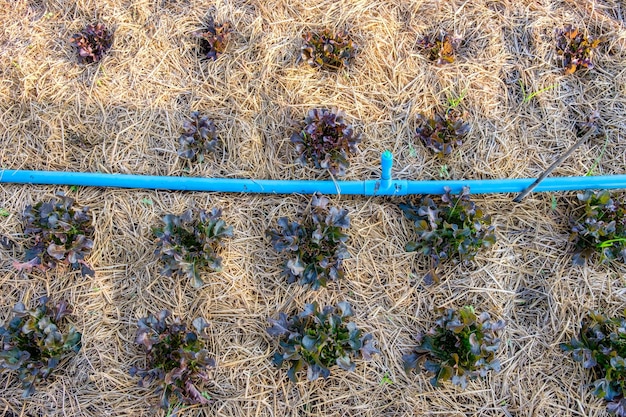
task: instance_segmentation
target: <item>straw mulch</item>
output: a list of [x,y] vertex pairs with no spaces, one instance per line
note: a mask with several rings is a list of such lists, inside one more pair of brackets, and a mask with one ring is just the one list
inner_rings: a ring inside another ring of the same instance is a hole
[[[605,406],[585,388],[585,371],[559,350],[559,343],[570,340],[587,311],[594,308],[614,315],[624,310],[626,267],[621,264],[572,266],[568,219],[579,206],[575,193],[532,194],[519,205],[511,203],[512,195],[477,196],[475,200],[495,220],[498,242],[494,249],[480,254],[471,265],[443,266],[441,284],[423,285],[426,261],[403,246],[415,236],[397,206],[400,199],[332,196],[332,204],[350,209],[351,223],[346,279],[316,293],[286,282],[279,275],[284,259],[272,249],[264,233],[281,216],[293,217],[309,203],[310,196],[263,196],[13,185],[0,185],[0,206],[10,214],[0,218],[0,233],[17,243],[13,249],[0,249],[0,323],[5,322],[18,300],[31,305],[42,295],[68,300],[74,308],[73,322],[83,335],[83,348],[25,400],[15,375],[0,375],[0,416],[162,416],[154,390],[138,388],[128,369],[143,362],[140,350],[133,342],[138,318],[167,308],[188,323],[200,315],[210,322],[208,347],[217,361],[212,383],[205,387],[215,399],[211,406],[182,408],[178,416],[606,416]],[[618,0],[544,1],[417,1],[367,0],[335,1],[233,0],[213,3],[187,0],[0,0],[0,164],[1,168],[241,178],[328,179],[328,174],[299,164],[288,136],[311,107],[341,108],[364,139],[344,179],[376,178],[381,150],[394,152],[395,177],[409,179],[535,177],[576,141],[575,124],[597,109],[606,135],[583,144],[553,175],[618,174],[626,167],[626,70],[624,4]],[[324,305],[346,300],[353,306],[358,327],[374,335],[382,353],[369,363],[360,361],[354,374],[336,370],[327,380],[293,382],[270,362],[277,343],[267,335],[268,317],[297,312],[314,299]],[[465,391],[449,384],[433,389],[426,373],[405,375],[400,357],[415,345],[415,336],[432,325],[436,308],[470,305],[507,321],[501,350],[502,372],[471,383]],[[95,279],[64,270],[18,274],[10,264],[22,256],[21,214],[26,205],[49,198],[62,190],[93,213],[96,244],[88,260],[96,269]],[[186,279],[161,277],[151,230],[166,213],[180,213],[189,208],[223,208],[223,217],[236,231],[222,252],[224,271],[205,275],[205,287],[195,291]],[[446,159],[436,159],[414,136],[417,114],[444,110],[448,99],[459,97],[473,129],[465,144]],[[349,30],[360,51],[349,71],[327,74],[297,62],[304,31],[328,28]],[[591,36],[605,39],[595,54],[595,69],[564,77],[554,46],[554,30],[568,24],[578,26]],[[182,124],[195,109],[215,120],[222,143],[202,164],[189,164],[175,154]],[[79,65],[67,38],[97,20],[114,29],[114,47],[102,62],[87,66]],[[211,15],[235,28],[227,50],[217,61],[199,61],[193,34]],[[440,68],[430,63],[416,46],[419,36],[445,30],[465,40],[454,63]],[[551,87],[525,103],[519,83],[529,92]]]

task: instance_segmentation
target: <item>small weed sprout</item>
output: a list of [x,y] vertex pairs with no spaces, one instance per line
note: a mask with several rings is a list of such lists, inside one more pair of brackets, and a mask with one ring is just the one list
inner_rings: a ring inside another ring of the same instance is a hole
[[448,179],[451,177],[447,164],[443,164],[439,169],[439,177],[443,178]]
[[201,271],[206,268],[212,271],[221,271],[221,258],[217,253],[218,248],[222,245],[222,239],[233,236],[232,226],[227,226],[221,218],[221,210],[213,208],[209,214],[202,210],[198,213],[190,209],[181,215],[169,214],[163,217],[164,226],[160,228],[154,228],[153,232],[157,240],[157,248],[155,252],[166,265],[161,272],[164,276],[170,276],[175,272],[187,275],[192,281],[192,285],[197,289],[205,283],[201,278]]
[[349,166],[348,153],[357,153],[361,135],[354,135],[353,127],[345,122],[343,112],[337,110],[313,109],[307,115],[300,130],[291,136],[291,142],[295,144],[296,150],[299,154],[299,162],[304,166],[310,160],[316,168],[328,170],[332,175],[343,176]]
[[601,150],[599,154],[595,160],[593,164],[585,174],[585,176],[590,176],[597,175],[596,173],[596,169],[597,169],[606,151],[608,145],[610,141],[610,139],[609,135],[605,135],[605,140]]
[[573,262],[577,265],[583,265],[596,253],[600,253],[602,262],[616,260],[626,263],[626,210],[620,202],[613,199],[607,190],[594,192],[589,190],[582,194],[578,194],[578,199],[585,203],[584,213],[576,219],[572,219],[572,232],[569,240],[574,242],[574,251]]
[[611,413],[621,417],[626,417],[626,398],[624,398],[626,383],[626,338],[626,312],[620,317],[610,318],[597,312],[589,312],[588,316],[583,319],[578,337],[572,339],[570,343],[563,343],[559,346],[564,352],[571,353],[574,360],[582,363],[583,367],[591,371],[595,380],[592,384],[594,388],[593,394],[597,397],[608,401],[607,410]]
[[459,46],[460,40],[453,37],[447,33],[444,32],[437,36],[425,36],[417,41],[417,46],[421,49],[426,52],[429,60],[434,62],[438,65],[443,65],[447,63],[453,63],[455,59],[455,53],[458,46]]
[[521,80],[518,80],[522,94],[523,98],[523,102],[524,104],[528,103],[534,98],[538,95],[558,87],[558,84],[553,84],[546,87],[533,92],[527,92],[525,88],[524,82],[520,79]]
[[17,371],[24,389],[24,397],[30,396],[35,390],[35,384],[47,379],[56,367],[73,352],[78,352],[81,347],[81,333],[77,332],[74,327],[66,323],[66,318],[72,311],[68,304],[63,301],[56,303],[53,308],[48,306],[48,298],[44,297],[39,300],[39,305],[34,309],[28,311],[23,303],[16,304],[13,309],[14,317],[9,321],[8,325],[0,327],[0,371],[4,372]]
[[194,36],[199,39],[200,45],[200,52],[203,58],[214,60],[216,60],[220,54],[224,53],[231,33],[231,25],[227,22],[220,24],[216,24],[213,18],[210,18],[208,23],[206,29],[200,30],[193,33]]
[[463,89],[459,95],[457,96],[453,94],[446,94],[447,96],[447,108],[448,110],[455,109],[462,103],[465,98],[467,94],[467,89]]
[[419,126],[416,130],[416,135],[426,147],[432,150],[439,158],[451,154],[454,148],[462,145],[462,141],[470,130],[470,125],[463,120],[460,112],[454,109],[448,109],[443,116],[436,114],[433,118],[429,118],[421,114],[418,115]]
[[93,234],[92,219],[88,212],[88,207],[81,208],[74,206],[74,199],[59,193],[56,200],[45,202],[38,202],[34,206],[28,205],[23,214],[24,224],[24,234],[28,239],[29,245],[25,253],[25,263],[13,262],[14,267],[19,270],[30,270],[35,267],[43,271],[55,268],[60,262],[67,264],[73,269],[80,269],[83,276],[88,275],[93,276],[96,272],[83,260],[89,253],[93,246]]
[[275,353],[273,361],[280,369],[285,364],[290,367],[287,373],[291,381],[297,381],[296,373],[306,368],[308,380],[313,381],[320,377],[327,378],[331,375],[330,368],[336,365],[347,371],[353,371],[357,365],[352,360],[357,357],[361,357],[366,360],[370,360],[373,354],[381,352],[375,348],[372,334],[363,335],[353,322],[349,322],[345,320],[353,315],[351,307],[346,301],[338,303],[337,307],[327,306],[320,310],[317,303],[306,304],[303,313],[288,318],[286,314],[281,312],[278,320],[268,318],[272,326],[266,330],[270,336],[280,338],[280,351]]
[[197,160],[202,163],[205,153],[215,152],[218,142],[215,124],[205,116],[201,116],[198,111],[191,112],[191,120],[184,122],[183,132],[179,139],[180,147],[177,153],[181,157],[192,161]]
[[292,257],[285,262],[283,275],[287,277],[288,284],[297,281],[301,286],[309,285],[314,291],[326,285],[328,280],[336,281],[344,277],[343,260],[351,257],[345,244],[349,236],[343,232],[350,227],[350,222],[347,210],[334,207],[328,207],[329,199],[323,196],[315,194],[312,199],[310,213],[306,216],[302,216],[299,222],[291,222],[285,217],[278,218],[278,229],[269,229],[266,233],[271,238],[271,242],[276,252],[289,252]]
[[87,25],[81,32],[72,36],[69,40],[70,44],[74,46],[78,54],[79,63],[89,64],[99,62],[104,56],[107,51],[111,48],[113,41],[113,34],[101,23]]
[[301,59],[313,67],[335,71],[344,67],[348,67],[354,58],[357,49],[346,32],[342,31],[334,33],[328,29],[321,32],[308,32],[303,35],[304,44],[301,49]]
[[427,332],[419,335],[418,344],[410,354],[403,355],[404,368],[407,373],[418,368],[422,362],[426,370],[435,375],[430,381],[433,386],[439,386],[440,382],[449,380],[454,384],[466,388],[469,380],[486,376],[489,371],[499,372],[501,367],[496,355],[501,342],[499,335],[500,331],[505,327],[505,322],[501,320],[492,323],[490,316],[486,311],[478,316],[470,305],[457,310],[447,309],[441,317],[436,321],[436,325]]
[[600,44],[601,40],[597,39],[593,40],[584,36],[582,32],[568,24],[564,29],[557,30],[556,43],[557,54],[561,57],[565,75],[574,73],[578,69],[583,68],[592,69],[594,65],[592,62],[593,50]]
[[150,315],[139,320],[135,343],[141,346],[146,356],[146,369],[133,366],[130,370],[131,376],[136,376],[140,378],[138,385],[142,387],[150,386],[155,380],[159,385],[156,393],[161,393],[161,399],[160,406],[164,409],[168,409],[170,404],[170,396],[175,395],[178,401],[187,404],[207,404],[210,397],[198,388],[197,383],[209,380],[209,370],[215,366],[214,360],[210,358],[208,350],[203,348],[204,343],[200,340],[205,337],[205,329],[209,324],[202,318],[198,318],[193,321],[193,325],[196,331],[190,331],[179,319],[167,320],[171,313],[164,309],[157,317]]
[[439,280],[434,270],[441,261],[449,259],[464,261],[471,261],[481,248],[490,248],[496,241],[494,230],[495,226],[491,225],[491,218],[487,215],[470,200],[469,187],[464,187],[460,195],[452,195],[449,187],[445,187],[445,192],[438,203],[429,197],[422,197],[417,206],[410,204],[399,204],[405,217],[414,223],[414,229],[417,234],[417,239],[406,244],[406,251],[417,251],[430,257],[434,266],[425,278],[428,283]]

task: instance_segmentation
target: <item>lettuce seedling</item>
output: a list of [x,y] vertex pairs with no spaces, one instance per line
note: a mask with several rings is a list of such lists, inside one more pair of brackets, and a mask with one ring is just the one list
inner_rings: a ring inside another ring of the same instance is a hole
[[607,190],[594,192],[589,190],[582,194],[578,194],[578,199],[585,203],[584,213],[576,219],[572,219],[572,231],[569,241],[573,241],[575,246],[573,260],[575,265],[584,265],[589,258],[595,253],[601,253],[601,261],[617,260],[626,263],[626,210],[620,202],[613,199]]
[[25,253],[25,263],[13,262],[14,267],[19,270],[30,270],[35,267],[43,271],[55,268],[61,262],[68,264],[73,269],[80,269],[83,276],[87,275],[94,276],[95,272],[84,260],[92,248],[94,231],[91,225],[92,219],[88,212],[88,207],[80,208],[74,206],[74,199],[59,193],[56,200],[45,202],[39,202],[33,206],[28,205],[22,215],[25,223],[24,232],[29,241],[29,246]]
[[212,18],[210,18],[206,29],[200,30],[193,33],[200,41],[200,52],[204,58],[215,60],[221,54],[225,51],[231,31],[231,25],[227,22],[220,24],[216,24]]
[[165,409],[169,408],[170,396],[175,395],[178,401],[188,404],[207,404],[209,401],[197,385],[201,381],[208,381],[210,368],[215,367],[215,361],[209,357],[209,352],[203,348],[204,343],[200,340],[205,338],[205,330],[208,324],[204,318],[197,318],[192,323],[196,331],[189,331],[185,325],[181,323],[179,319],[167,320],[171,313],[164,309],[157,317],[150,315],[139,320],[135,343],[141,345],[146,356],[146,368],[131,367],[129,375],[140,377],[138,384],[142,388],[151,385],[154,381],[158,381],[157,393],[161,393],[161,407]]
[[330,377],[330,368],[336,364],[342,369],[352,372],[356,366],[352,359],[359,356],[368,361],[376,353],[381,353],[375,348],[372,334],[363,335],[353,322],[345,322],[345,319],[354,315],[350,306],[346,301],[338,303],[337,307],[327,306],[320,311],[317,302],[305,305],[305,310],[298,315],[287,318],[287,314],[280,312],[278,320],[268,318],[272,327],[266,329],[270,336],[280,338],[280,351],[275,353],[273,361],[280,369],[285,363],[289,366],[288,375],[293,382],[297,381],[296,374],[306,366],[308,379],[312,381],[321,377],[326,378]]
[[349,236],[342,231],[350,227],[350,222],[347,210],[334,207],[328,207],[329,199],[316,193],[312,198],[310,215],[302,216],[299,222],[291,222],[285,217],[278,218],[278,229],[269,229],[267,233],[275,250],[279,252],[288,252],[293,256],[285,262],[283,275],[287,277],[288,284],[297,281],[301,285],[308,285],[314,290],[326,285],[328,280],[338,280],[344,278],[343,260],[351,257],[345,244]]
[[13,309],[14,317],[9,321],[8,325],[0,327],[0,371],[18,371],[18,376],[25,390],[22,396],[29,397],[35,390],[35,384],[47,379],[58,364],[73,352],[78,352],[81,347],[81,333],[77,332],[73,326],[66,323],[66,318],[72,311],[67,302],[61,301],[52,307],[48,307],[48,297],[42,297],[39,301],[39,305],[34,309],[28,311],[23,303],[17,303]]
[[487,215],[471,201],[469,187],[464,187],[460,195],[452,195],[449,187],[444,187],[445,192],[438,203],[429,197],[422,197],[417,206],[410,204],[403,204],[399,205],[407,219],[414,222],[414,228],[417,234],[417,239],[406,244],[406,251],[418,251],[432,259],[434,267],[427,276],[427,281],[439,281],[434,271],[441,261],[448,259],[467,261],[472,260],[481,248],[490,248],[495,242],[495,226],[491,225],[491,217]]
[[349,166],[348,153],[357,153],[361,135],[355,135],[352,126],[347,124],[344,120],[344,113],[335,109],[331,110],[321,109],[312,109],[304,120],[301,130],[291,135],[291,142],[295,144],[296,150],[299,154],[299,163],[305,166],[310,160],[317,169],[327,169],[332,175],[343,176]]
[[597,312],[589,312],[588,316],[583,319],[578,337],[572,339],[570,343],[562,343],[560,346],[563,351],[571,353],[574,360],[582,363],[584,368],[591,370],[595,379],[593,383],[595,396],[608,402],[607,407],[608,411],[622,417],[626,417],[626,399],[624,395],[626,388],[626,310],[621,317],[610,318]]
[[113,41],[113,33],[106,28],[102,23],[88,24],[81,32],[72,36],[69,40],[70,44],[74,46],[78,54],[78,58],[80,63],[88,64],[100,61],[106,52],[111,48]]
[[215,124],[205,116],[200,116],[199,112],[195,111],[191,113],[191,120],[184,122],[184,130],[179,139],[180,147],[178,151],[178,156],[191,160],[198,160],[202,163],[203,153],[215,152],[218,142]]
[[443,33],[433,36],[425,36],[417,41],[417,46],[426,52],[430,61],[436,61],[436,65],[441,65],[454,62],[454,55],[459,43],[459,39],[454,38],[447,33]]
[[592,61],[593,51],[600,43],[602,39],[590,39],[583,35],[578,29],[574,28],[570,25],[566,25],[564,29],[557,30],[556,43],[557,54],[561,56],[564,73],[566,75],[574,73],[577,69],[584,68],[592,69],[593,65]]
[[434,374],[430,381],[433,386],[438,387],[440,382],[449,380],[454,384],[466,388],[468,381],[485,376],[491,370],[499,372],[501,367],[499,361],[495,356],[500,344],[499,332],[505,327],[505,322],[501,320],[492,322],[487,312],[477,315],[470,305],[457,310],[447,309],[441,317],[436,321],[436,325],[427,332],[418,335],[418,346],[409,354],[403,355],[404,369],[408,373],[413,369],[417,369],[422,362],[426,370]]
[[335,71],[344,67],[348,67],[354,58],[356,51],[356,47],[346,32],[340,31],[335,33],[327,29],[320,32],[308,32],[303,35],[304,44],[301,48],[301,59],[306,62],[311,66],[327,70]]
[[192,281],[192,285],[196,288],[201,287],[204,283],[200,276],[203,268],[207,268],[211,271],[221,271],[221,258],[217,253],[218,248],[223,245],[222,239],[233,236],[232,226],[227,226],[221,218],[221,210],[213,208],[208,214],[203,210],[197,213],[190,209],[179,216],[168,214],[163,218],[164,228],[153,228],[153,232],[157,240],[157,248],[155,252],[165,264],[160,274],[170,277],[175,272],[187,275]]
[[425,146],[433,151],[439,158],[452,153],[454,147],[461,146],[463,140],[470,130],[470,125],[463,120],[460,113],[453,109],[449,109],[444,116],[437,114],[432,118],[428,118],[424,115],[418,114],[418,121],[420,125],[416,130],[416,136],[423,142]]

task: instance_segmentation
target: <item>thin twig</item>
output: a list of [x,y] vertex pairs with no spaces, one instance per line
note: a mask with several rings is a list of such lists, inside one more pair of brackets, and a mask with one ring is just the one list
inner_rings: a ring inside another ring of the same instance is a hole
[[597,133],[595,129],[590,128],[585,135],[584,135],[573,145],[557,160],[548,168],[528,187],[515,198],[513,202],[519,203],[524,198],[535,188],[557,167],[575,151],[584,141]]

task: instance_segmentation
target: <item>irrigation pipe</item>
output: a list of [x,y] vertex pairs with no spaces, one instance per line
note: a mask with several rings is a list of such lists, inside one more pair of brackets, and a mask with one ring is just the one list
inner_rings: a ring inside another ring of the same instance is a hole
[[[283,194],[314,194],[312,193],[376,196],[398,196],[418,194],[443,194],[446,186],[454,193],[459,193],[463,187],[468,186],[472,194],[511,193],[519,193],[533,183],[535,178],[513,179],[461,180],[406,180],[392,179],[392,153],[386,150],[381,156],[381,166],[382,174],[380,179],[357,181],[280,180],[267,180],[157,176],[118,174],[19,170],[0,170],[0,183],[64,185],[167,190],[242,193]],[[558,177],[544,179],[535,190],[544,192],[595,189],[615,189],[626,188],[626,175]]]

